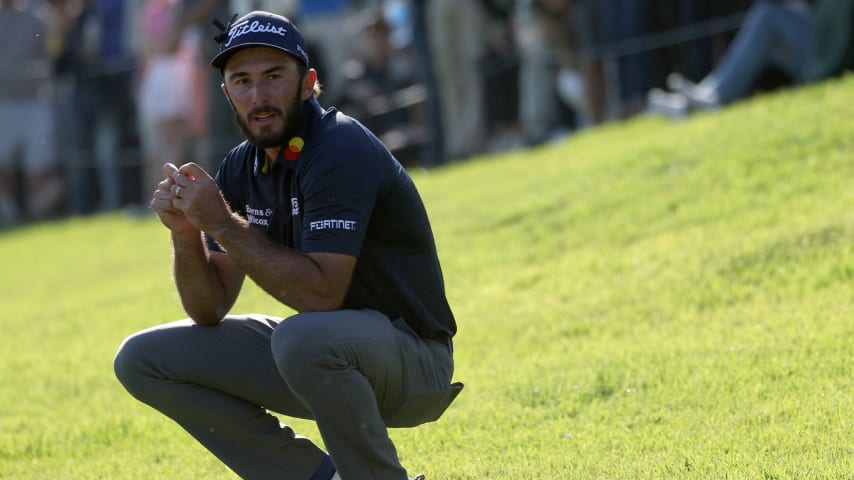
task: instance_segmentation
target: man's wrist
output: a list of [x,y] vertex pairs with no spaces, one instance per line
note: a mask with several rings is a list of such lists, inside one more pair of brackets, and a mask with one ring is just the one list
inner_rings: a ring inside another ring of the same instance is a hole
[[222,221],[221,221],[210,227],[206,232],[206,233],[212,237],[219,243],[223,245],[228,245],[230,239],[235,237],[233,235],[242,235],[245,229],[248,225],[246,221],[236,213],[230,212]]
[[202,243],[202,232],[196,228],[178,231],[171,231],[171,235],[173,246],[176,250],[186,249],[187,247],[194,248]]

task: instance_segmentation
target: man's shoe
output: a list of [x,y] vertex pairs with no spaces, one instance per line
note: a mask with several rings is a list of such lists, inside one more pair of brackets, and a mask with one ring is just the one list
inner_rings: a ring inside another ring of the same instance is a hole
[[692,108],[701,109],[715,109],[722,105],[716,90],[710,88],[702,83],[697,84],[677,73],[671,73],[666,80],[668,88],[674,92],[684,95],[690,103]]
[[692,90],[698,85],[677,72],[669,74],[666,78],[666,84],[668,89],[674,92],[689,95]]
[[661,114],[670,118],[677,119],[686,117],[691,112],[691,105],[688,98],[684,95],[680,93],[676,93],[666,92],[660,89],[654,88],[648,92],[647,99],[647,108],[649,112],[654,113]]

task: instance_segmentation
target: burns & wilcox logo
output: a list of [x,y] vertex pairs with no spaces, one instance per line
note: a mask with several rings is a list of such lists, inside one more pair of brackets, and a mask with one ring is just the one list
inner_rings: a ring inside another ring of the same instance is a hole
[[265,227],[270,227],[270,218],[273,213],[272,209],[268,208],[265,209],[255,208],[247,204],[245,206],[246,218],[249,223]]

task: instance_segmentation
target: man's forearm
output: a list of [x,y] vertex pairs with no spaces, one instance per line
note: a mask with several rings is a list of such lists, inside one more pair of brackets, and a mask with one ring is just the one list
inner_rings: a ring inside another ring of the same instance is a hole
[[298,311],[326,310],[338,308],[341,299],[330,299],[327,291],[328,285],[318,264],[309,256],[275,243],[237,214],[233,214],[230,223],[212,234],[219,244],[229,251],[229,255],[254,282],[280,302]]
[[216,324],[225,316],[233,301],[229,301],[229,295],[205,247],[200,233],[189,235],[172,234],[173,251],[173,272],[176,285],[182,304],[187,314],[199,324]]

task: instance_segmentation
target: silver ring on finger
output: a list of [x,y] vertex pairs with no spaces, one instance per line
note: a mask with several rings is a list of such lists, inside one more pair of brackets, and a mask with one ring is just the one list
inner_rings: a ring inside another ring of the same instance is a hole
[[181,197],[180,192],[181,194],[181,186],[176,186],[175,189],[174,195],[175,197],[180,199]]

